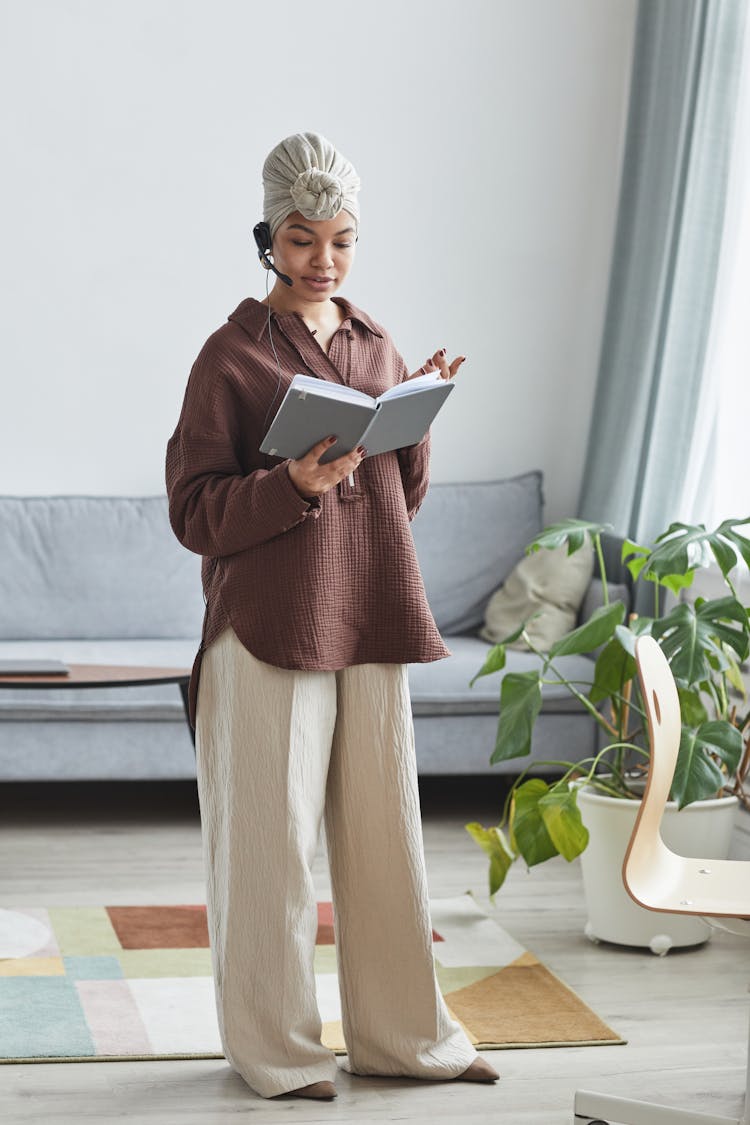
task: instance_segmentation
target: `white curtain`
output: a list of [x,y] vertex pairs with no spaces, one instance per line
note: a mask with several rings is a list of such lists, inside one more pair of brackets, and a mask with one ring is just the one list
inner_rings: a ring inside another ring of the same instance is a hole
[[698,522],[712,528],[726,518],[750,517],[750,33],[746,31],[731,161],[728,197],[723,233],[716,295],[701,395],[696,415],[696,425],[679,508],[687,522]]
[[724,416],[714,405],[720,388],[705,377],[727,204],[747,8],[745,0],[639,0],[619,211],[595,399],[578,513],[581,517],[611,522],[617,531],[648,544],[673,521],[686,518],[688,497],[709,496],[706,479]]

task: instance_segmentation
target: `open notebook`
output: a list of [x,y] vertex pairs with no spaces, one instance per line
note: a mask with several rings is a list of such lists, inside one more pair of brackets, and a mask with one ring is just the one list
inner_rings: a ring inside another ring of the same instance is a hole
[[398,384],[376,398],[350,387],[303,374],[296,374],[260,446],[260,451],[275,456],[296,459],[303,457],[316,443],[335,433],[338,440],[320,457],[320,463],[332,461],[363,443],[369,456],[415,444],[422,439],[445,400],[454,388],[454,381],[441,378],[440,373],[429,373]]

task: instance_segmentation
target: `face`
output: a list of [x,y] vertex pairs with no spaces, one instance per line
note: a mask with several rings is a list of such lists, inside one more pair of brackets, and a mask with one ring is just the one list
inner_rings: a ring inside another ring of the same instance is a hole
[[[294,293],[311,301],[325,301],[342,285],[353,264],[355,250],[356,222],[347,211],[343,210],[331,220],[309,220],[297,211],[292,212],[277,230],[273,238],[273,260],[278,269],[292,278]],[[330,279],[325,283],[315,283],[318,278]]]

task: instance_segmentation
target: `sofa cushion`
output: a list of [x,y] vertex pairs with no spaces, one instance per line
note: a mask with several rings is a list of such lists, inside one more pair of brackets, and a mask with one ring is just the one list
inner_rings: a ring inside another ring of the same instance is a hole
[[[568,554],[566,544],[552,549],[541,549],[523,557],[515,566],[501,587],[493,593],[486,608],[484,625],[479,632],[480,637],[494,644],[502,641],[526,622],[525,631],[534,647],[546,652],[575,627],[577,615],[593,574],[594,562],[593,548],[589,546]],[[528,651],[531,646],[520,636],[507,647]]]
[[[176,683],[115,688],[0,688],[0,721],[13,719],[62,720],[185,720],[181,694]],[[472,688],[468,683],[485,661],[489,645],[474,636],[453,636],[448,643],[453,655],[442,660],[408,665],[410,693],[414,715],[498,714],[501,673],[479,678]],[[28,658],[46,656],[62,659],[68,662],[183,667],[188,674],[198,645],[198,636],[193,640],[72,640],[1,642],[0,658]],[[543,710],[556,712],[580,710],[576,701],[559,685],[543,685]],[[569,678],[590,681],[594,663],[584,657],[567,656],[556,662]],[[532,652],[508,652],[506,671],[526,671],[539,667],[539,660]]]
[[0,639],[51,638],[172,638],[200,636],[204,608],[200,572],[202,557],[183,548],[169,525],[167,499],[165,495],[139,498],[70,496],[38,497],[0,497],[0,525],[3,546],[0,555]]
[[485,482],[457,483],[432,483],[412,525],[413,536],[431,610],[441,632],[448,636],[470,632],[482,623],[487,602],[523,554],[527,544],[541,530],[542,508],[542,473],[535,470],[512,478]]
[[[466,636],[452,636],[446,641],[453,655],[437,662],[409,665],[410,691],[414,715],[467,714],[498,713],[501,683],[504,675],[510,672],[527,672],[542,667],[539,658],[530,651],[508,651],[506,667],[502,672],[480,677],[471,688],[468,684],[484,663],[490,646],[478,637]],[[583,708],[564,686],[545,683],[542,688],[543,710],[547,712],[579,712]],[[554,663],[568,679],[592,683],[594,662],[585,656],[571,655],[558,658]]]

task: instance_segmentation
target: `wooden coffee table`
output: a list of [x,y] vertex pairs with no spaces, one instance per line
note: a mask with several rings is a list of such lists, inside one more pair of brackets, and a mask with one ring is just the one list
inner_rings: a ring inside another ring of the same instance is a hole
[[0,690],[13,688],[28,689],[66,689],[119,687],[175,683],[179,686],[192,743],[195,751],[195,736],[189,722],[188,691],[191,670],[183,668],[149,667],[128,665],[124,666],[113,666],[97,664],[71,664],[67,675],[0,675]]

